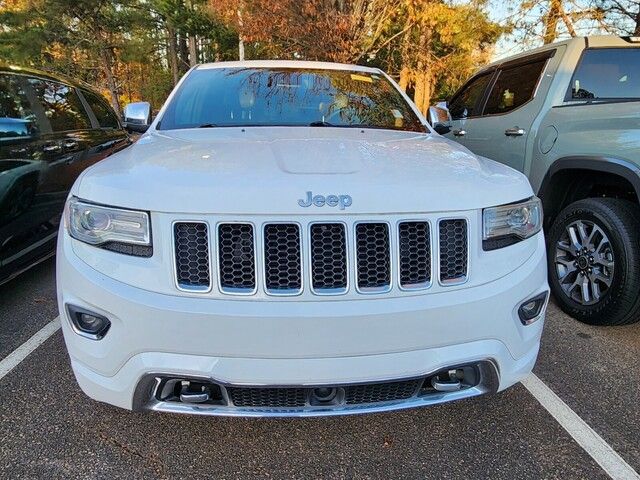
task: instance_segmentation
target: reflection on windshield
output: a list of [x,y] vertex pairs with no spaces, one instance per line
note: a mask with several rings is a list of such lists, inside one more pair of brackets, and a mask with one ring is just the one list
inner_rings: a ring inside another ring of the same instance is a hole
[[191,73],[169,105],[158,129],[165,130],[187,128],[211,128],[231,126],[296,126],[381,128],[424,132],[425,128],[402,96],[385,77],[369,72],[312,69],[299,70],[280,68],[205,68]]

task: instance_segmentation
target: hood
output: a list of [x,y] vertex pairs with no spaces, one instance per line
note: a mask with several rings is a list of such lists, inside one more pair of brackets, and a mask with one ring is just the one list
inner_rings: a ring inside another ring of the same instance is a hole
[[[328,214],[436,212],[467,210],[508,203],[526,198],[533,194],[526,177],[510,168],[477,156],[458,144],[437,135],[381,130],[323,127],[230,127],[150,132],[129,148],[100,162],[86,171],[75,186],[74,194],[81,198],[103,204],[161,212],[184,213],[265,214]],[[345,204],[302,207],[308,197],[308,191],[314,196],[351,196],[351,205],[340,211]]]

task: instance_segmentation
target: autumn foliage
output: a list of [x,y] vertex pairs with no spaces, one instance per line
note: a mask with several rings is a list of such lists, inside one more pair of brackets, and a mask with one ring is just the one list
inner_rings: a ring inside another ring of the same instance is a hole
[[41,68],[55,70],[83,79],[100,87],[116,108],[124,102],[146,98],[157,106],[182,74],[195,63],[243,58],[252,59],[265,58],[318,60],[365,64],[381,68],[394,76],[424,112],[433,99],[448,95],[474,70],[490,58],[495,43],[505,29],[488,19],[485,0],[473,0],[467,3],[431,0],[228,0],[6,0],[0,7],[0,58]]
[[297,1],[284,1],[274,2],[266,0],[221,1],[210,2],[212,12],[234,26],[245,42],[261,45],[262,54],[275,58],[294,58],[302,55],[305,59],[344,62],[352,61],[357,49],[357,40],[358,20],[355,7],[359,2],[334,2],[325,0]]
[[211,0],[211,12],[233,25],[243,42],[259,46],[259,56],[273,58],[297,58],[378,65],[398,78],[402,87],[415,95],[416,102],[423,112],[437,93],[435,89],[446,84],[447,93],[482,63],[489,59],[493,45],[504,29],[489,20],[486,14],[484,2],[473,2],[463,6],[435,0],[312,0],[306,1],[286,0],[275,2],[264,0]]

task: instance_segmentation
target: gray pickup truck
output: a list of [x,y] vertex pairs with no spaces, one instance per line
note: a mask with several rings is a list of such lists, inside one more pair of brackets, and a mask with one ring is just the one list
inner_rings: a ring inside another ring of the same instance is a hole
[[550,285],[561,308],[580,321],[598,325],[619,325],[637,322],[640,315],[640,37],[595,36],[556,43],[491,64],[475,74],[450,100],[430,109],[429,120],[438,132],[459,142],[477,154],[499,161],[525,173],[544,205]]

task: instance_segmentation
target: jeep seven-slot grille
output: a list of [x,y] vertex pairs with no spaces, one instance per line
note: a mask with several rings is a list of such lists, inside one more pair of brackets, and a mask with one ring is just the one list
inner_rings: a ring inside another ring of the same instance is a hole
[[[365,221],[348,224],[340,222],[311,223],[303,226],[290,222],[267,223],[257,228],[251,223],[229,222],[218,224],[210,241],[208,223],[195,221],[174,223],[175,267],[176,283],[180,289],[205,292],[210,290],[212,284],[217,284],[221,293],[228,294],[255,294],[259,288],[268,295],[299,295],[309,283],[312,293],[329,295],[345,293],[353,282],[355,292],[380,294],[396,288],[408,290],[428,288],[432,284],[433,270],[437,266],[436,278],[444,286],[465,282],[468,276],[468,225],[465,219],[455,218],[436,221],[419,220],[401,221],[392,228],[390,223]],[[432,229],[436,229],[435,240],[432,247]],[[211,247],[217,254],[211,262]]]

